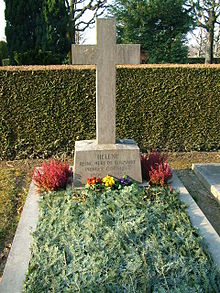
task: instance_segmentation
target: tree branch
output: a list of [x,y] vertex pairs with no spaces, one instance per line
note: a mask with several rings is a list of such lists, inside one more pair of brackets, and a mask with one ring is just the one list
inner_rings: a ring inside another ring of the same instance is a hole
[[[88,4],[82,8],[81,9],[79,8],[75,9],[76,14],[75,18],[75,22],[76,21],[83,16],[83,15],[87,10],[94,11],[94,12],[98,10],[99,9],[103,9],[105,8],[106,0],[98,1],[96,4],[92,5],[94,1],[95,0],[90,0]],[[94,17],[95,16],[91,17],[94,18]]]
[[[101,16],[104,12],[105,11],[101,11],[99,14],[98,11],[96,11],[93,16],[90,20],[86,22],[84,21],[79,21],[77,24],[76,32],[77,31],[81,31],[81,32],[83,31],[91,25],[95,23],[95,18]],[[80,26],[84,26],[82,27],[80,29]]]
[[[91,25],[95,23],[95,18],[100,16],[103,14],[106,7],[107,0],[97,0],[99,1],[93,0],[88,0],[90,1],[82,0],[75,0],[70,1],[70,6],[68,2],[68,0],[65,0],[67,4],[67,6],[69,10],[70,11],[72,10],[74,12],[72,16],[70,12],[72,18],[73,17],[72,21],[73,21],[75,27],[72,29],[75,31],[83,31]],[[87,11],[91,11],[92,15],[88,21],[82,20],[82,19],[84,15]],[[85,4],[84,6],[82,5]]]

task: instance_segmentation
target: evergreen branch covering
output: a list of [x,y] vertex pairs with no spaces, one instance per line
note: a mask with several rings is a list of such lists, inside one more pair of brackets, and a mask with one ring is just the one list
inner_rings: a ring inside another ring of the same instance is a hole
[[94,191],[82,190],[82,200],[77,197],[73,197],[72,191],[60,192],[45,194],[41,201],[40,216],[37,229],[34,233],[34,239],[31,258],[23,292],[142,292],[153,292],[157,293],[168,292],[220,292],[220,272],[212,261],[202,240],[197,231],[191,225],[188,217],[185,212],[185,206],[179,201],[177,193],[168,191],[168,189],[156,188],[139,189],[132,185],[121,190],[108,190],[102,193],[98,193]]

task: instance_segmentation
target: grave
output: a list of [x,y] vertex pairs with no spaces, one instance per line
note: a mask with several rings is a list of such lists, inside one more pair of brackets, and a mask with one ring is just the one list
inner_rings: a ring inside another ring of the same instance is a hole
[[109,175],[119,178],[124,175],[127,175],[134,180],[140,183],[142,182],[140,159],[140,151],[134,140],[131,139],[115,140],[115,112],[116,64],[140,64],[140,45],[136,44],[128,44],[124,45],[116,44],[116,23],[114,19],[96,19],[97,45],[72,45],[72,64],[85,65],[92,64],[96,64],[96,140],[92,140],[76,141],[75,146],[74,165],[73,169],[74,177],[74,185],[79,186],[85,184],[89,176],[102,177]]
[[195,173],[202,183],[213,195],[220,204],[220,164],[218,163],[207,163],[205,164],[192,164],[192,168]]

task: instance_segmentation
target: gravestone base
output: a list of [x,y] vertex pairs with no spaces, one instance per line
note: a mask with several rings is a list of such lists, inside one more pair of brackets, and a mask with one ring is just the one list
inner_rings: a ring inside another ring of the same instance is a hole
[[128,139],[116,141],[116,144],[97,144],[95,140],[76,141],[75,146],[74,162],[73,175],[73,182],[75,186],[82,186],[87,182],[87,178],[96,177],[104,177],[107,175],[109,175],[119,179],[124,175],[128,176],[139,183],[142,183],[141,167],[140,160],[140,151],[137,145],[134,140]]

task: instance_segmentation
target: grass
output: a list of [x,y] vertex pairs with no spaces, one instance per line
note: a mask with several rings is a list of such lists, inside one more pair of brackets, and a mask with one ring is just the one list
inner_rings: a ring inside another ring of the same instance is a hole
[[3,273],[4,266],[14,235],[26,197],[27,192],[24,188],[24,184],[26,177],[24,173],[17,170],[11,169],[12,170],[6,169],[0,169],[0,220],[1,218],[0,225],[0,275]]
[[32,254],[23,292],[146,292],[220,292],[220,272],[213,262],[198,232],[191,226],[190,221],[185,211],[185,206],[179,201],[177,192],[171,192],[167,189],[157,188],[138,189],[134,185],[119,191],[108,190],[102,193],[83,189],[79,198],[73,191],[57,192],[44,194],[40,204],[40,216],[38,226],[34,235],[34,242],[32,248]]

